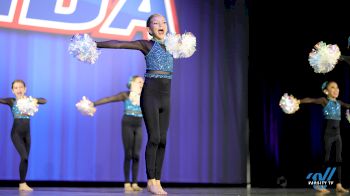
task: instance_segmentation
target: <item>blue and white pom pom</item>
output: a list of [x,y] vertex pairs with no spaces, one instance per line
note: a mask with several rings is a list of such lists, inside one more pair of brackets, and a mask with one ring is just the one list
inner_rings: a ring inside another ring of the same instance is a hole
[[79,111],[84,115],[86,115],[93,116],[96,111],[96,109],[93,104],[89,99],[84,96],[83,95],[82,100],[80,100],[76,105],[76,106],[78,110]]
[[37,102],[37,99],[30,97],[25,97],[27,98],[19,99],[16,101],[16,105],[19,110],[21,114],[26,115],[33,116],[37,111],[38,113],[38,108],[39,106]]
[[293,95],[291,95],[289,96],[286,92],[282,97],[279,103],[279,105],[286,114],[292,114],[299,110],[299,106],[300,102],[299,100],[293,97]]
[[315,73],[327,73],[334,69],[335,65],[337,64],[339,59],[341,55],[341,53],[338,46],[329,44],[328,45],[324,42],[320,41],[322,42],[317,43],[309,54],[309,59],[308,59],[310,64],[313,68]]
[[85,62],[90,64],[94,64],[98,58],[101,52],[97,49],[97,45],[88,34],[77,34],[72,37],[72,38],[68,48],[69,53],[80,61]]
[[173,55],[174,58],[187,58],[193,55],[193,54],[196,50],[196,38],[192,33],[188,32],[185,33],[181,35],[179,34],[168,33],[166,37],[164,42],[166,49],[169,53]]

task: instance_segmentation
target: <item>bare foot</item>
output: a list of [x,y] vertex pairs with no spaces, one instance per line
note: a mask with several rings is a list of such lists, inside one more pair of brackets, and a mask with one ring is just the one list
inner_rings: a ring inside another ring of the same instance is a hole
[[139,187],[137,183],[133,183],[132,185],[132,189],[135,191],[141,191],[144,190],[140,187]]
[[321,189],[317,189],[318,193],[325,194],[329,193],[331,192],[327,189],[323,188]]
[[30,192],[34,190],[31,188],[24,182],[25,183],[20,183],[19,186],[19,191],[25,191]]
[[132,188],[130,183],[125,183],[124,186],[124,191],[127,192],[132,192],[133,190],[133,188]]
[[158,188],[160,187],[156,185],[156,180],[154,179],[150,179],[149,181],[148,179],[147,185],[147,189],[150,193],[158,195],[162,195],[162,191]]
[[156,184],[159,188],[164,196],[165,195],[168,193],[162,188],[160,181],[161,180],[156,180]]
[[343,188],[341,184],[339,182],[336,186],[336,192],[343,193],[347,193],[350,191],[348,190]]

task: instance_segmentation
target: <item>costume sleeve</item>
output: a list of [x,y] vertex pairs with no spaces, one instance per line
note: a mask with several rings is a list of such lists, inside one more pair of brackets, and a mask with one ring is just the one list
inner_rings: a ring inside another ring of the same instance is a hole
[[325,106],[327,103],[327,99],[323,97],[319,98],[307,98],[309,97],[301,99],[300,100],[300,104],[304,104],[308,103],[319,104],[323,106]]
[[108,103],[113,102],[123,101],[128,98],[128,93],[126,92],[122,92],[116,95],[100,99],[94,102],[93,101],[94,106],[97,106]]
[[343,102],[339,100],[340,103],[342,107],[344,107],[348,109],[350,109],[350,104]]
[[10,108],[13,104],[13,98],[1,98],[0,100],[0,104],[5,104],[10,106]]
[[44,98],[35,98],[38,100],[38,104],[46,104],[47,102],[48,101]]
[[96,42],[98,48],[105,48],[124,49],[130,49],[137,50],[141,51],[146,56],[151,49],[153,45],[151,41],[145,40],[127,41],[109,40],[111,41],[108,41]]

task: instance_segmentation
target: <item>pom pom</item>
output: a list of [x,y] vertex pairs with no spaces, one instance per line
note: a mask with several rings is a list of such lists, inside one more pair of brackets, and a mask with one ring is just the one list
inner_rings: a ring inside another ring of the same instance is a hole
[[196,38],[192,33],[188,32],[185,33],[181,35],[179,34],[168,33],[166,37],[164,42],[166,49],[169,53],[173,55],[174,58],[187,58],[193,55],[193,54],[196,50]]
[[310,64],[313,68],[315,73],[325,73],[329,72],[334,69],[334,68],[338,61],[341,55],[341,53],[338,46],[336,45],[327,44],[321,41],[322,42],[317,43],[309,54],[309,58],[308,60]]
[[180,47],[184,57],[185,58],[192,56],[196,50],[196,38],[192,33],[188,32],[182,35],[182,38],[181,43],[182,41],[181,47]]
[[89,63],[90,64],[94,64],[98,58],[101,52],[97,49],[97,45],[91,38],[88,34],[77,34],[72,37],[72,38],[68,48],[69,53],[80,61]]
[[180,58],[177,56],[179,56],[178,52],[180,49],[180,44],[179,44],[181,41],[181,35],[179,34],[168,33],[165,38],[164,42],[166,49],[169,53],[173,55],[174,58]]
[[93,116],[96,111],[96,109],[93,105],[93,104],[89,99],[84,96],[83,95],[82,100],[80,100],[76,105],[77,109],[84,115],[86,115]]
[[38,110],[39,104],[38,106],[37,99],[33,98],[30,96],[31,97],[27,97],[20,99],[19,98],[16,102],[17,107],[19,110],[21,114],[25,115],[34,116],[34,115]]
[[346,111],[346,118],[349,123],[350,123],[350,112],[348,108]]
[[279,103],[279,105],[285,113],[289,114],[293,114],[294,113],[299,109],[299,105],[300,101],[295,98],[291,95],[289,96],[286,92],[282,97]]

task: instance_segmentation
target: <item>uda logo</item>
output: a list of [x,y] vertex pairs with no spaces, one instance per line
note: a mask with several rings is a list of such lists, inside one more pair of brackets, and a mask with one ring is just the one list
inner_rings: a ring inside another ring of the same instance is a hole
[[147,38],[148,34],[146,30],[146,20],[151,14],[158,13],[166,17],[169,31],[175,33],[179,33],[179,30],[174,0],[0,0],[0,27],[53,33],[70,35],[78,33],[90,33],[94,37],[115,39],[124,40],[132,40],[136,33],[142,33],[143,38]]

